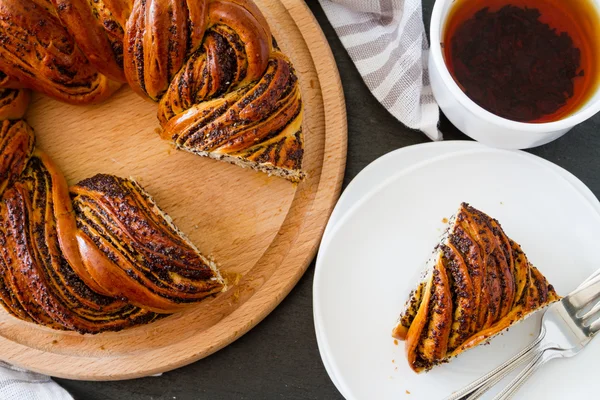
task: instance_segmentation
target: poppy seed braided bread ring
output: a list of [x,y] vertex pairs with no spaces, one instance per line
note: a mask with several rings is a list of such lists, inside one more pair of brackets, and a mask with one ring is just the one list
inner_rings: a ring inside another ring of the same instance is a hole
[[159,102],[158,117],[163,130],[161,137],[187,151],[258,170],[297,182],[303,179],[302,162],[304,147],[302,129],[302,103],[297,76],[291,62],[275,45],[268,24],[257,6],[249,0],[0,0],[0,72],[0,89],[29,88],[72,104],[88,104],[105,100],[126,81],[135,92],[150,100]]
[[293,66],[275,44],[266,21],[254,3],[244,0],[215,1],[130,0],[0,0],[0,249],[0,304],[11,314],[23,320],[58,329],[90,333],[119,330],[151,321],[227,289],[215,264],[196,249],[136,181],[99,173],[69,188],[62,173],[44,152],[36,148],[33,129],[22,119],[30,100],[30,89],[73,104],[89,104],[105,100],[126,81],[139,94],[159,104],[158,116],[163,129],[162,137],[190,152],[246,166],[297,182],[305,176],[300,167],[303,158],[302,109],[299,86]]

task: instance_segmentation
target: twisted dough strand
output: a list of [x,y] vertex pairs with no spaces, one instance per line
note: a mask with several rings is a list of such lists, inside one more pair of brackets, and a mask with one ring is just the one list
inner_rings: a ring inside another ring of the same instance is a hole
[[57,329],[91,333],[114,331],[155,320],[162,314],[172,313],[223,290],[224,283],[212,262],[203,257],[136,182],[107,175],[100,175],[84,180],[69,190],[63,174],[44,152],[34,148],[33,130],[22,120],[4,120],[0,130],[0,178],[0,304],[10,313],[20,319]]
[[263,74],[271,52],[271,36],[269,27],[254,3],[247,1],[216,1],[139,0],[134,1],[132,13],[127,22],[125,37],[124,64],[127,81],[134,90],[156,101],[160,99],[169,86],[174,76],[182,67],[190,55],[203,50],[201,46],[205,33],[217,26],[229,27],[237,37],[235,45],[241,47],[247,60],[246,75],[248,80],[256,80]]
[[123,69],[123,49],[124,27],[131,10],[132,0],[107,0],[85,1],[55,0],[49,0],[57,12],[59,18],[93,66],[102,74],[115,81],[120,82],[126,81]]
[[22,118],[30,101],[31,92],[27,90],[11,89],[0,89],[0,120],[13,120]]
[[109,97],[121,85],[110,80],[95,69],[77,46],[56,15],[50,3],[40,0],[0,0],[0,69],[9,76],[12,82],[11,86],[17,85],[39,91],[65,102],[80,104],[102,101]]
[[10,313],[23,320],[56,328],[88,333],[117,330],[159,318],[160,314],[172,313],[225,289],[225,284],[213,262],[201,255],[135,181],[99,174],[68,189],[63,175],[44,152],[34,149],[33,131],[22,119],[30,99],[30,88],[64,101],[80,105],[104,100],[126,82],[142,96],[159,102],[159,119],[164,128],[163,137],[185,150],[280,175],[294,182],[302,179],[301,163],[303,155],[302,104],[297,77],[289,59],[275,46],[267,22],[253,2],[245,0],[0,0],[0,165],[0,302]]
[[[67,102],[83,104],[105,100],[126,81],[134,91],[146,98],[159,102],[158,118],[164,129],[162,137],[184,150],[284,177],[293,182],[301,181],[305,174],[301,169],[304,149],[302,101],[296,73],[289,59],[274,45],[269,26],[261,12],[251,0],[0,0],[0,31],[6,40],[0,40],[0,68],[8,74],[4,83],[0,82],[0,88],[31,88]],[[191,134],[206,137],[183,142],[182,138]],[[236,127],[220,128],[224,121]]]
[[36,151],[28,162],[27,167],[15,184],[4,193],[0,209],[0,237],[4,245],[3,253],[0,262],[4,282],[8,282],[18,301],[2,296],[6,308],[19,317],[25,312],[24,318],[57,329],[68,329],[86,333],[95,333],[108,330],[118,330],[137,324],[150,322],[159,316],[154,313],[134,306],[117,298],[104,296],[93,291],[75,272],[64,256],[59,243],[57,226],[62,218],[73,218],[72,214],[59,214],[59,204],[70,203],[68,188],[63,177],[48,157],[40,151]]
[[[33,130],[22,120],[5,120],[1,122],[0,131],[0,194],[16,180],[24,170],[29,159],[34,149],[34,140]],[[14,102],[20,102],[18,94],[16,97],[11,97]]]
[[83,263],[93,281],[100,288],[98,292],[110,296],[126,296],[132,304],[161,313],[167,313],[181,310],[187,305],[223,290],[222,282],[215,278],[216,267],[206,258],[201,256],[195,248],[164,215],[155,203],[135,181],[100,174],[82,181],[72,187],[71,191],[77,226],[76,236]]

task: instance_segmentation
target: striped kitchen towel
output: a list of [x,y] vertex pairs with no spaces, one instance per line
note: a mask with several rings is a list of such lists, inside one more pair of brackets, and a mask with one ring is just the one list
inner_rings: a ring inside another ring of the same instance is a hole
[[24,370],[0,361],[0,400],[73,400],[73,398],[61,387],[47,376]]
[[423,22],[421,0],[318,0],[369,89],[387,110],[408,127],[422,131],[433,140],[441,140],[442,136],[437,127],[439,119],[439,110],[430,86],[427,64],[428,52],[428,44]]

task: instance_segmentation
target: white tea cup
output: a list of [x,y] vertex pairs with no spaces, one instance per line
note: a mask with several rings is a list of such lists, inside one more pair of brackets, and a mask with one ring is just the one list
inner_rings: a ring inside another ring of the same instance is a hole
[[[493,147],[507,149],[522,149],[540,146],[556,139],[563,135],[576,125],[588,119],[600,111],[600,89],[596,91],[577,111],[557,121],[542,123],[529,123],[519,122],[500,117],[484,109],[469,98],[460,88],[450,73],[444,60],[442,45],[445,23],[451,9],[454,5],[455,0],[437,0],[434,6],[430,26],[430,36],[431,46],[429,58],[429,73],[433,93],[440,107],[449,120],[465,134],[482,143]],[[600,0],[594,0],[596,8],[600,8]]]

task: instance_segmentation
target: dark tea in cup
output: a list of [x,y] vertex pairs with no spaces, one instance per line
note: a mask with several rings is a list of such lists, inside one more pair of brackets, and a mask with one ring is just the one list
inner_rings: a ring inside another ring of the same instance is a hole
[[456,0],[450,10],[444,30],[442,44],[445,62],[454,79],[469,98],[483,108],[498,116],[516,121],[540,123],[560,120],[578,110],[597,90],[600,80],[600,16],[593,0]]

